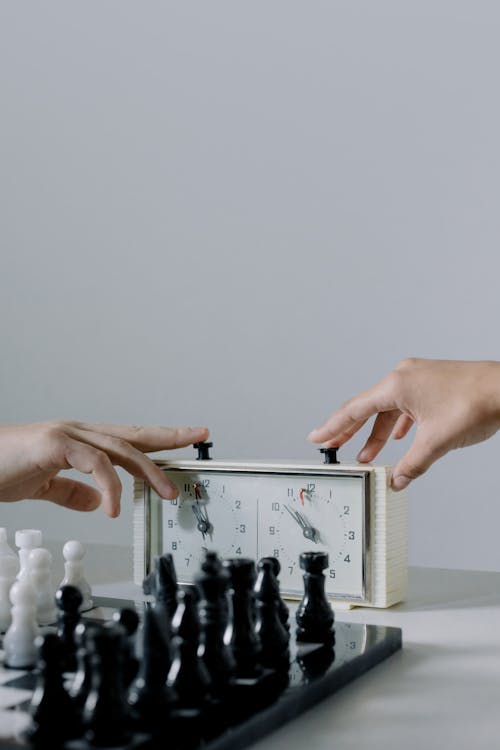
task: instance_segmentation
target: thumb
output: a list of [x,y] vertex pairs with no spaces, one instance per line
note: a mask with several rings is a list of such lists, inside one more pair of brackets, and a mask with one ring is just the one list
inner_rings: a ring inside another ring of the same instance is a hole
[[447,452],[446,448],[438,443],[435,438],[429,435],[429,431],[420,429],[416,433],[415,438],[409,450],[397,464],[393,470],[391,482],[392,489],[397,491],[405,489],[409,485],[411,481],[425,473],[433,463]]

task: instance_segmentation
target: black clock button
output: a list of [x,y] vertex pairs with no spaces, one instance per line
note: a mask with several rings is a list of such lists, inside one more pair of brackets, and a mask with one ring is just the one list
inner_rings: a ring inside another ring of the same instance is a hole
[[210,448],[214,446],[212,442],[200,442],[192,445],[198,452],[197,460],[211,460],[211,457],[209,453]]
[[337,458],[337,453],[338,449],[336,446],[331,448],[320,448],[319,451],[323,454],[324,458],[323,463],[328,464],[338,464],[339,462]]

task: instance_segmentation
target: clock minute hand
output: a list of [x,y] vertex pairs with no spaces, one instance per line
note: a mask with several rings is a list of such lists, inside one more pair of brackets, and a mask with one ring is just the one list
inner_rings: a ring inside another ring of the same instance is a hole
[[290,514],[302,529],[303,535],[306,539],[308,539],[316,543],[319,541],[318,537],[318,533],[316,529],[308,523],[304,516],[299,512],[295,510],[290,509],[289,505],[285,505],[285,507]]
[[212,529],[212,525],[210,522],[206,508],[204,513],[199,503],[192,504],[192,507],[197,523],[197,528],[201,533],[205,540],[205,534],[210,533]]

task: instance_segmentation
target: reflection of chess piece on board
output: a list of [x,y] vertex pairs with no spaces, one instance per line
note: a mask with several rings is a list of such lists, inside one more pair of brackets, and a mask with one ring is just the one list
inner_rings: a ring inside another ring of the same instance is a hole
[[83,563],[83,559],[85,555],[85,548],[81,542],[74,540],[70,540],[63,546],[63,554],[65,561],[65,575],[60,585],[60,588],[67,585],[74,586],[79,589],[82,595],[82,603],[80,607],[80,612],[84,612],[92,609],[93,605],[91,594],[91,589],[84,575]]
[[300,555],[300,566],[304,573],[304,595],[296,613],[297,628],[296,633],[296,639],[300,642],[312,642],[333,644],[335,640],[334,623],[334,613],[325,595],[325,578],[323,571],[329,565],[328,552],[305,552]]
[[335,649],[330,645],[325,644],[310,651],[303,652],[299,649],[296,660],[304,676],[306,682],[310,682],[325,674],[335,659]]

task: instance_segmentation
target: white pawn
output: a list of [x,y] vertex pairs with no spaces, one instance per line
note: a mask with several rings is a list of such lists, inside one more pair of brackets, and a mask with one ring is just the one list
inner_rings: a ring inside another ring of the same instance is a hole
[[35,644],[35,639],[39,633],[36,621],[36,594],[31,584],[26,580],[18,580],[12,586],[10,592],[10,600],[13,605],[11,612],[12,621],[3,640],[3,646],[5,654],[5,665],[12,668],[27,669],[34,667],[37,660],[37,650]]
[[20,580],[29,579],[29,564],[28,560],[31,550],[42,546],[42,534],[40,530],[27,529],[15,531],[15,542],[19,550],[20,570],[17,577]]
[[63,554],[65,561],[65,575],[59,587],[67,585],[71,585],[80,589],[83,598],[79,611],[82,612],[92,609],[93,605],[91,588],[84,576],[83,563],[83,558],[85,554],[85,548],[81,542],[74,540],[67,541],[63,548]]
[[48,549],[41,548],[36,548],[31,551],[28,558],[30,575],[30,581],[35,590],[37,598],[37,621],[39,625],[48,625],[57,621],[57,612],[55,604],[55,595],[52,589],[51,572],[52,556]]
[[11,623],[11,604],[9,594],[11,588],[15,581],[18,570],[18,560],[15,554],[13,556],[7,555],[0,555],[0,633],[6,631],[9,627]]

